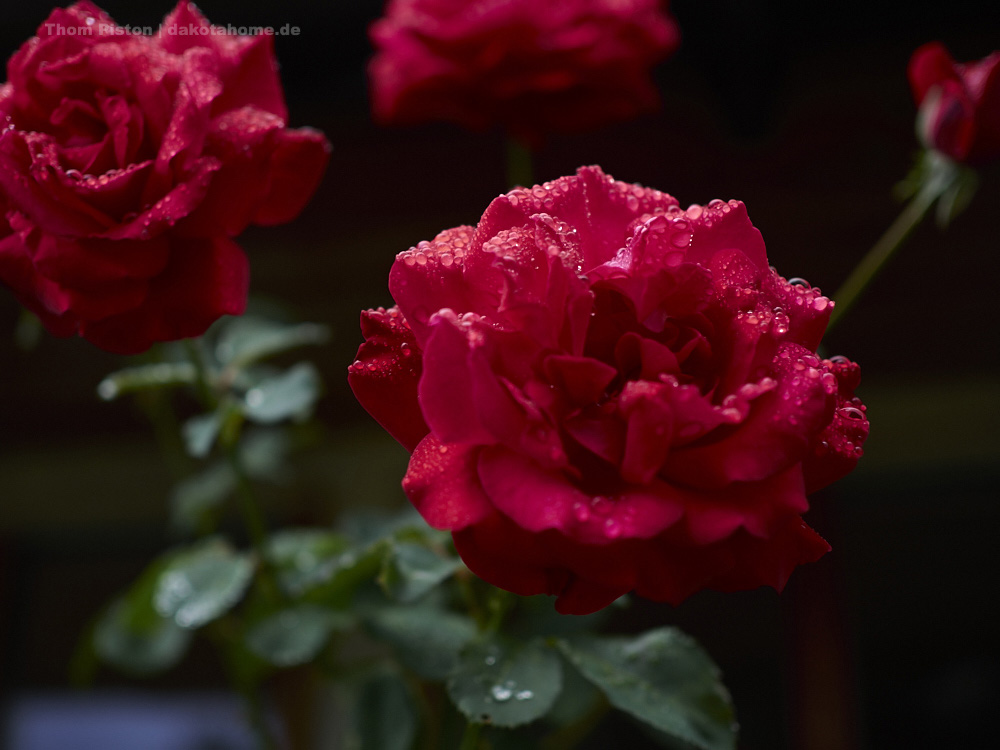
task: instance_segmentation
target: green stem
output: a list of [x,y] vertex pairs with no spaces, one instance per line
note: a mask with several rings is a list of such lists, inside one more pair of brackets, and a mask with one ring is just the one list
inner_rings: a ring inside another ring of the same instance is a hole
[[486,632],[488,625],[488,620],[487,616],[479,602],[473,584],[474,578],[473,574],[466,568],[460,567],[454,576],[470,614],[481,632]]
[[238,443],[234,441],[225,447],[227,459],[235,477],[237,494],[242,515],[252,544],[263,562],[268,532],[266,520],[261,510],[241,457]]
[[259,688],[255,686],[245,686],[241,690],[249,718],[257,738],[260,750],[278,750],[278,744],[273,736],[269,726]]
[[192,339],[183,339],[183,345],[188,357],[195,369],[196,377],[196,390],[204,408],[208,410],[215,408],[218,400],[213,392],[210,384],[201,346],[200,340]]
[[856,267],[834,295],[835,305],[827,328],[827,332],[833,329],[838,321],[843,317],[926,215],[929,209],[951,183],[947,182],[926,187],[920,190]]
[[610,710],[610,705],[607,699],[602,695],[586,713],[574,722],[555,731],[543,738],[539,744],[540,750],[570,750],[575,747],[587,737],[601,722]]
[[231,613],[208,625],[203,631],[214,644],[221,659],[230,683],[242,700],[247,717],[257,739],[257,744],[260,750],[278,750],[279,745],[272,733],[262,697],[260,682],[252,668],[248,670],[245,662],[241,662],[240,654],[242,647],[240,634],[242,627]]
[[519,185],[523,187],[530,187],[534,185],[533,166],[533,154],[529,148],[514,138],[508,137],[506,151],[507,188],[509,189]]
[[459,750],[477,750],[479,743],[480,733],[482,725],[475,722],[471,722],[466,725],[460,745]]
[[490,633],[494,633],[498,632],[505,616],[514,604],[514,597],[508,592],[502,589],[494,588],[490,591],[487,603],[487,608],[488,618],[485,624],[485,632]]

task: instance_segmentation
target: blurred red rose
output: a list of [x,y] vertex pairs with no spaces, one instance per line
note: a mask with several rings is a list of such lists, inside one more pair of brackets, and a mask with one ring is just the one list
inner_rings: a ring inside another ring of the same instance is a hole
[[1000,50],[979,61],[963,64],[955,63],[944,46],[938,42],[931,42],[917,49],[910,60],[908,74],[914,97],[921,110],[920,131],[925,144],[956,161],[977,164],[1000,156]]
[[219,316],[244,311],[249,274],[244,253],[230,240],[250,223],[270,225],[292,220],[315,190],[328,158],[328,145],[321,134],[311,129],[290,130],[270,36],[243,37],[220,34],[188,2],[180,2],[155,37],[129,33],[92,4],[83,1],[65,10],[56,9],[7,64],[8,81],[0,87],[0,278],[57,336],[78,333],[102,348],[119,353],[136,353],[159,341],[199,335]]
[[375,117],[385,124],[413,124],[437,120],[451,121],[476,130],[499,124],[515,137],[535,145],[546,133],[580,131],[631,118],[656,106],[659,98],[650,76],[651,67],[675,50],[680,40],[677,25],[660,0],[389,0],[385,17],[373,24],[370,34],[377,52],[369,67]]
[[515,190],[491,202],[477,227],[454,228],[397,256],[388,284],[398,307],[366,311],[361,318],[365,341],[348,373],[351,386],[364,407],[413,453],[403,485],[410,500],[433,527],[452,530],[457,549],[469,567],[486,581],[519,594],[556,594],[561,612],[593,612],[627,592],[674,603],[705,587],[731,592],[766,585],[781,589],[795,566],[821,557],[829,545],[802,521],[807,495],[852,470],[869,431],[864,407],[854,396],[860,369],[844,358],[822,359],[815,353],[834,303],[801,281],[788,282],[769,267],[762,238],[737,200],[681,209],[674,198],[655,190],[614,181],[595,166],[544,185]]

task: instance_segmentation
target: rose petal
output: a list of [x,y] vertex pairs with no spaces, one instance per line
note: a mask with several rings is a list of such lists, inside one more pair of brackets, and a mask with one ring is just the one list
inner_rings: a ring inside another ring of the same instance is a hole
[[370,310],[362,313],[362,330],[367,341],[359,348],[355,363],[349,368],[348,381],[356,397],[365,409],[395,438],[411,453],[429,431],[420,409],[417,393],[417,386],[422,370],[422,356],[411,330],[396,307],[389,309]]
[[145,350],[154,342],[180,339],[202,335],[210,324],[223,315],[240,315],[245,308],[249,277],[247,259],[240,247],[226,238],[172,240],[169,264],[163,272],[151,281],[148,295],[137,308],[104,320],[82,325],[80,333],[94,344],[108,351],[121,354],[134,354]]
[[428,435],[414,448],[403,484],[403,488],[411,502],[429,524],[435,528],[458,531],[480,521],[492,512],[491,505],[482,490],[477,474],[479,448],[456,445],[446,445],[432,435]]
[[833,413],[834,399],[828,384],[822,378],[819,359],[795,345],[788,345],[781,351],[788,356],[777,356],[771,373],[775,385],[755,400],[749,415],[737,428],[715,439],[710,434],[698,442],[672,452],[665,463],[664,476],[686,485],[708,489],[721,487],[731,482],[759,481],[786,469],[804,458],[813,435],[829,423]]

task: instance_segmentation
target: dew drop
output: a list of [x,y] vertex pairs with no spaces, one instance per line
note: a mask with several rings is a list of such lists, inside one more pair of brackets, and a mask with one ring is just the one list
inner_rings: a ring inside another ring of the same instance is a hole
[[507,702],[513,695],[513,690],[505,685],[495,685],[491,688],[490,692],[493,699],[498,702]]
[[679,231],[672,235],[670,239],[670,244],[677,248],[686,248],[690,245],[691,239],[691,234],[683,231]]
[[599,515],[606,515],[611,511],[612,505],[609,499],[603,496],[595,496],[591,501],[591,508],[593,512]]

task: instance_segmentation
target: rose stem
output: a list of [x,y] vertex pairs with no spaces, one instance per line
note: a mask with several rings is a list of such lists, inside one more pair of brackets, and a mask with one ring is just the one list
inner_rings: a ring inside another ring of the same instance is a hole
[[460,745],[459,750],[477,750],[479,743],[480,730],[482,725],[476,722],[469,722],[466,726]]
[[950,183],[942,185],[931,185],[924,188],[909,202],[897,218],[858,264],[834,295],[835,304],[827,329],[827,333],[834,328],[838,320],[842,318],[922,220],[935,201],[944,191]]
[[533,154],[530,148],[515,138],[508,136],[506,140],[507,147],[506,151],[507,189],[511,189],[518,185],[529,188],[534,185],[533,168]]
[[[247,531],[259,560],[259,582],[266,595],[273,600],[280,597],[280,590],[267,565],[266,550],[267,528],[245,469],[239,450],[239,430],[232,432],[223,429],[222,439],[227,459],[237,482],[237,493]],[[230,677],[242,696],[261,750],[274,750],[277,745],[268,727],[259,685],[247,682],[231,671]],[[196,389],[204,408],[210,410],[217,407],[218,401],[209,381],[200,341],[186,338],[183,344],[196,372]]]

